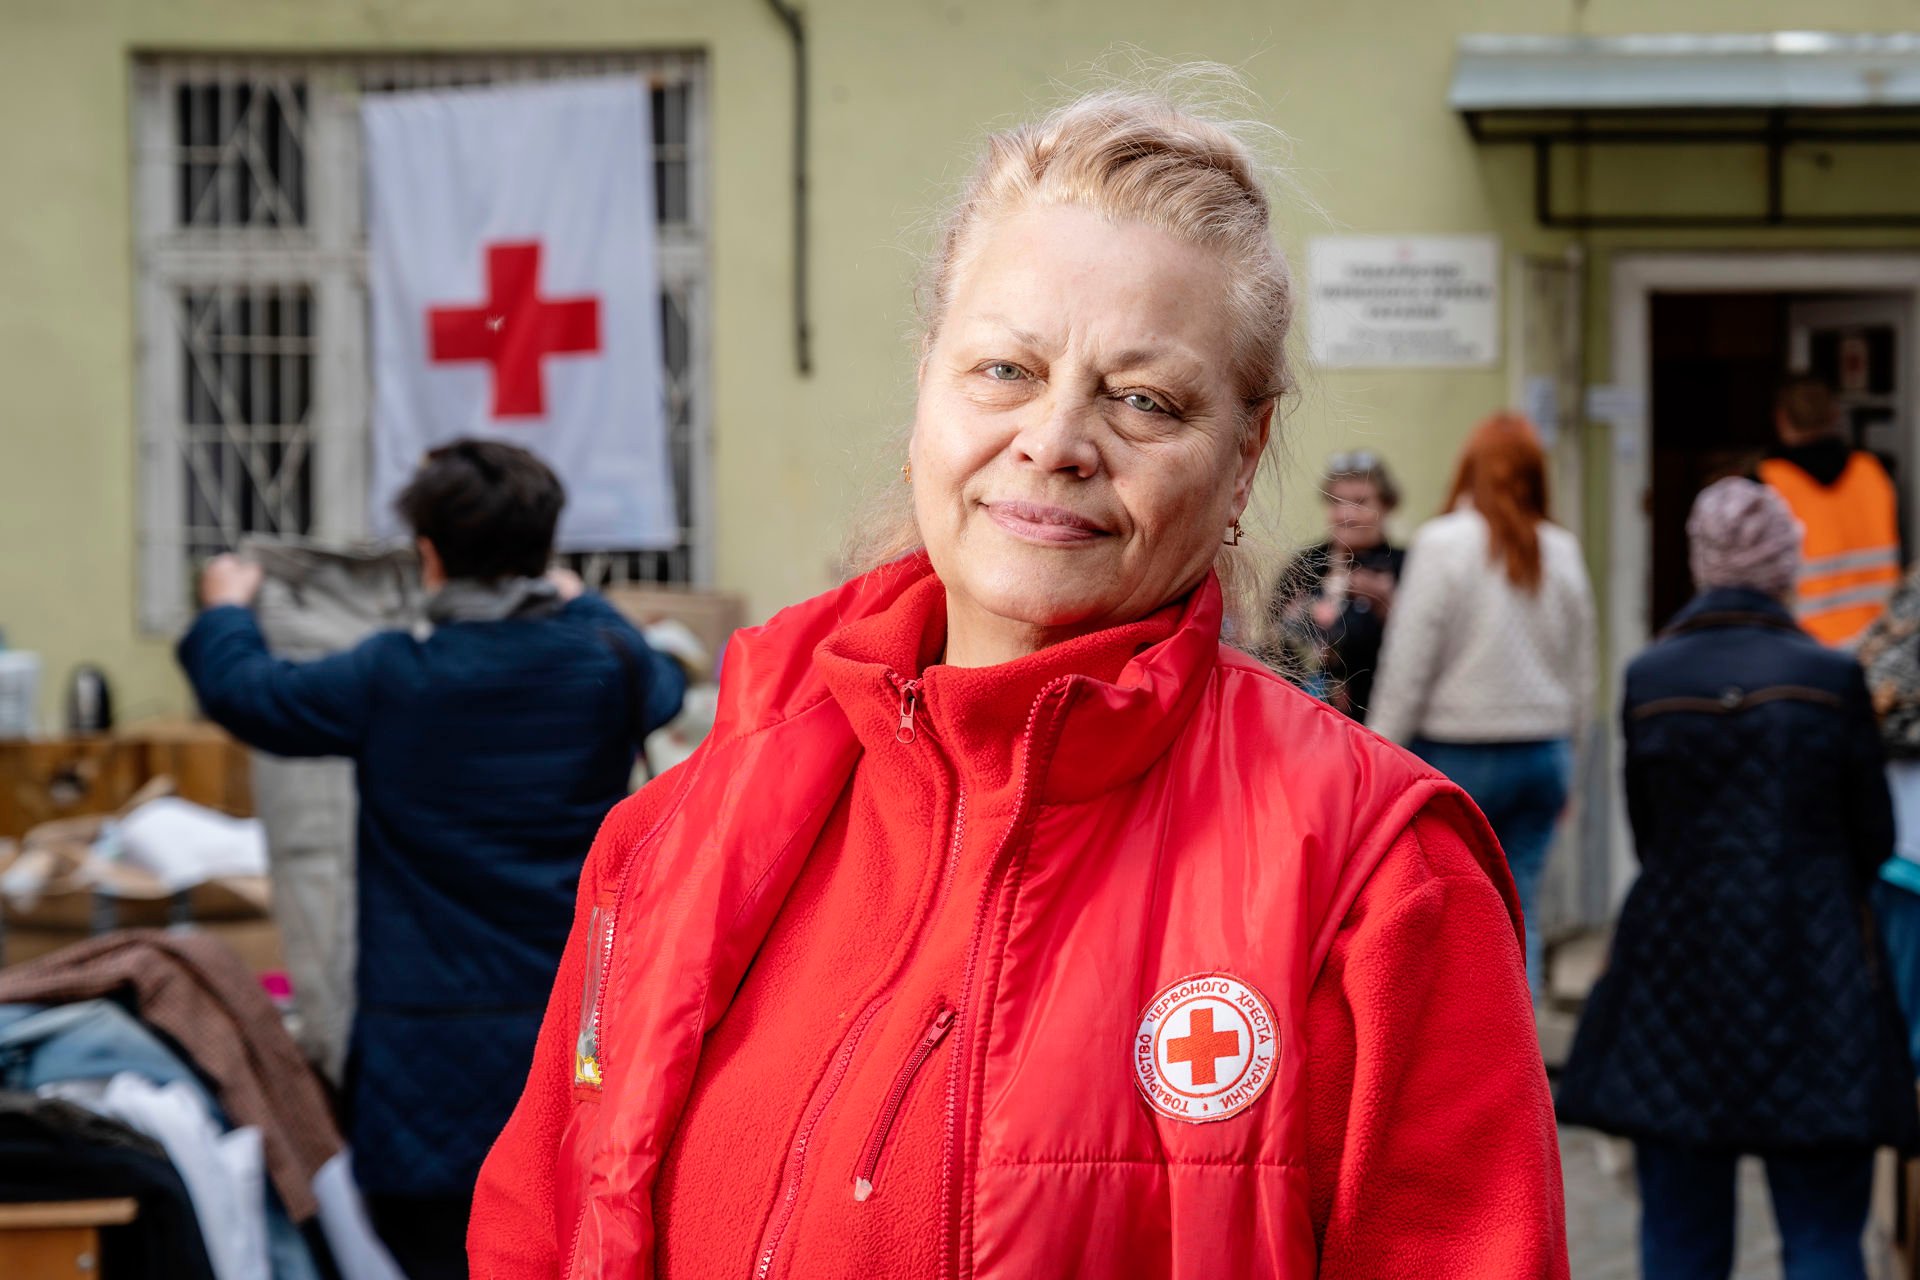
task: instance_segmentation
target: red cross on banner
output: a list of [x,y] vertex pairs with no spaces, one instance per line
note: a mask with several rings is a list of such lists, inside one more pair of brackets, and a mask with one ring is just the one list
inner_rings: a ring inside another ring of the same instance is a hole
[[381,537],[405,534],[393,505],[426,451],[461,437],[506,438],[535,452],[555,470],[567,492],[556,535],[561,551],[664,550],[685,546],[670,437],[661,285],[656,257],[650,92],[642,77],[623,76],[436,92],[367,95],[361,105],[366,160],[372,379],[370,517]]
[[548,355],[588,353],[600,351],[600,307],[596,297],[545,299],[538,296],[541,245],[537,242],[491,244],[486,247],[487,300],[477,307],[433,307],[427,311],[430,357],[434,362],[487,361],[493,368],[493,418],[541,417],[546,413],[541,359]]
[[1190,1014],[1189,1035],[1167,1042],[1167,1058],[1170,1063],[1189,1063],[1191,1072],[1191,1083],[1196,1086],[1216,1083],[1216,1059],[1238,1056],[1240,1049],[1239,1033],[1233,1030],[1215,1032],[1214,1027],[1214,1009],[1202,1006]]

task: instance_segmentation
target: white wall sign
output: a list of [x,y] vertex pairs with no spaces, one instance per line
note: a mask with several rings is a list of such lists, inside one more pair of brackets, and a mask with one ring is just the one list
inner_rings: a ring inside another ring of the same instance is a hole
[[1637,388],[1608,384],[1595,384],[1587,387],[1585,395],[1585,409],[1588,420],[1619,425],[1630,424],[1644,416],[1645,397]]
[[1490,235],[1316,237],[1309,242],[1310,335],[1313,358],[1324,367],[1464,368],[1493,366],[1499,362],[1499,241]]
[[1559,429],[1559,410],[1560,388],[1558,380],[1550,375],[1536,375],[1525,380],[1521,410],[1537,429],[1543,446],[1551,449],[1557,441]]

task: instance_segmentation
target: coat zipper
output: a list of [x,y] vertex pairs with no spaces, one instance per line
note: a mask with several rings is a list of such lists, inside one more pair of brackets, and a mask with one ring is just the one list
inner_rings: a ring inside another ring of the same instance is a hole
[[900,717],[895,739],[902,744],[912,744],[917,737],[914,719],[921,682],[918,678],[905,679],[893,674],[892,678],[898,687],[900,698]]
[[808,1148],[814,1131],[846,1075],[858,1043],[888,998],[883,996],[872,1003],[861,1014],[843,1042],[819,1096],[805,1120],[788,1155],[787,1174],[780,1199],[757,1256],[754,1274],[756,1280],[764,1280],[771,1275],[778,1248],[796,1206]]
[[[657,822],[635,842],[620,866],[620,879],[614,883],[611,912],[607,918],[607,945],[601,956],[601,1003],[593,1021],[593,1036],[603,1083],[607,1078],[607,1045],[601,1033],[599,1010],[607,1007],[615,939],[620,931],[620,908],[634,882],[634,875],[641,853],[680,810],[680,806],[707,770],[707,760],[695,751],[696,764],[687,765],[687,779]],[[579,1212],[574,1215],[574,1231],[566,1249],[566,1274],[571,1277],[580,1263],[580,1238],[586,1227],[591,1196],[581,1196]]]
[[[610,901],[596,902],[590,916],[590,953],[588,963],[588,979],[584,985],[582,997],[588,1035],[585,1039],[593,1047],[590,1060],[581,1053],[581,1038],[576,1033],[574,1084],[578,1087],[584,1083],[598,1089],[604,1082],[600,1051],[602,1008],[605,994],[605,984],[610,974],[614,904]],[[593,1076],[590,1080],[581,1078],[588,1068]]]
[[[603,1088],[607,1075],[607,1060],[602,1022],[602,1015],[609,992],[620,906],[628,890],[630,874],[639,858],[641,846],[637,844],[621,869],[614,898],[608,906],[603,935],[597,936],[595,941],[600,951],[594,959],[599,969],[597,988],[598,998],[591,1017],[598,1074]],[[568,1252],[567,1276],[573,1275],[577,1266],[580,1242],[589,1206],[588,1198],[583,1196],[574,1226]]]
[[[772,1273],[780,1244],[796,1206],[812,1134],[845,1076],[857,1044],[891,993],[884,994],[867,1007],[844,1042],[820,1097],[808,1115],[788,1157],[788,1177],[756,1259],[754,1280],[766,1280]],[[900,718],[895,737],[898,742],[907,746],[918,740],[915,719],[921,685],[919,678],[904,678],[890,671],[888,677],[899,693]],[[965,794],[959,793],[956,804],[956,815],[941,895],[956,871],[965,809]]]
[[[823,1096],[809,1116],[789,1155],[789,1176],[775,1222],[764,1239],[755,1270],[756,1280],[765,1280],[770,1275],[780,1240],[791,1218],[797,1198],[807,1148],[814,1130],[846,1072],[857,1043],[889,996],[882,996],[865,1009],[843,1044]],[[611,970],[619,907],[625,900],[638,856],[638,847],[622,867],[606,929],[605,947],[600,958],[602,1001]],[[889,674],[899,690],[901,718],[895,738],[905,745],[914,742],[917,735],[914,721],[921,681]],[[966,804],[965,791],[958,792],[955,822],[942,889],[943,898],[957,870]],[[583,1203],[574,1223],[568,1254],[568,1274],[574,1273],[588,1205]],[[599,1041],[600,1020],[597,1008],[593,1024]],[[606,1063],[603,1050],[600,1062],[604,1080]],[[952,1095],[949,1090],[949,1128],[951,1123]],[[1033,719],[1030,715],[1028,731],[1030,737]]]
[[865,1146],[856,1169],[853,1194],[856,1201],[864,1202],[872,1195],[878,1165],[888,1137],[915,1077],[946,1035],[955,1020],[955,1010],[943,1005],[938,1011],[898,1074],[887,1096]]
[[[886,674],[898,691],[900,700],[900,717],[896,732],[896,740],[904,745],[913,744],[917,739],[916,718],[922,686],[920,678],[906,678],[890,671]],[[956,772],[954,780],[956,793],[955,810],[948,855],[939,892],[933,905],[933,914],[937,915],[952,884],[961,850],[961,843],[968,798],[964,786],[960,783]]]
[[[788,1176],[779,1206],[756,1261],[755,1280],[766,1280],[771,1274],[777,1251],[797,1202],[806,1154],[814,1130],[848,1070],[854,1050],[875,1015],[891,996],[889,992],[873,1002],[856,1023],[837,1057],[825,1091],[808,1118],[789,1155]],[[954,1011],[943,1008],[923,1040],[896,1083],[882,1114],[883,1123],[878,1129],[878,1142],[869,1141],[874,1150],[873,1165],[877,1165],[879,1150],[913,1075],[953,1023]],[[941,897],[945,895],[957,868],[965,810],[965,793],[957,796],[955,819]],[[863,1157],[860,1167],[869,1168],[868,1161]],[[866,1199],[856,1190],[856,1199]]]
[[[668,820],[678,812],[680,804],[698,781],[705,768],[703,759],[698,767],[689,766],[687,780],[660,820],[633,845],[622,865],[606,923],[604,951],[601,956],[600,1005],[596,1008],[594,1020],[597,1059],[602,1081],[607,1079],[607,1061],[600,1013],[609,997],[608,983],[610,979],[622,903],[626,901],[632,877],[643,851]],[[574,1276],[579,1260],[579,1249],[591,1197],[583,1196],[574,1224],[569,1245],[566,1275]]]
[[[1009,825],[989,860],[958,996],[961,1007],[956,1010],[956,1020],[968,1011],[966,1003],[973,993],[981,943],[995,895],[1000,863],[1011,847],[1025,817],[1034,774],[1033,745],[1042,708],[1053,692],[1070,686],[1075,676],[1061,676],[1047,683],[1035,697],[1021,739],[1021,774]],[[959,1135],[961,1081],[966,1071],[967,1033],[963,1025],[956,1050],[957,1059],[948,1074],[942,1177],[944,1198],[950,1211],[956,1194],[955,1176]],[[943,1212],[942,1254],[954,1258],[955,1274],[963,1277],[968,1271],[958,1254],[958,1242],[947,1236],[947,1223],[959,1226],[955,1215]]]

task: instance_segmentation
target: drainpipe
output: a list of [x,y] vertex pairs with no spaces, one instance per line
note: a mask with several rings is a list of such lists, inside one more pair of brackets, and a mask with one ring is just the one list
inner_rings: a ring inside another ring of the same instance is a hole
[[793,213],[793,314],[796,363],[801,376],[810,376],[812,372],[808,285],[808,65],[803,15],[799,9],[780,0],[768,0],[769,5],[789,34],[794,60]]

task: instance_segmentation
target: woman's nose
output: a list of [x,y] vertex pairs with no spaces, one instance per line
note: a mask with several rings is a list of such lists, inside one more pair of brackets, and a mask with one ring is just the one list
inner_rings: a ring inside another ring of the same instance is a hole
[[1100,424],[1096,406],[1070,397],[1053,395],[1031,405],[1032,415],[1023,422],[1010,445],[1020,461],[1050,472],[1071,471],[1079,478],[1089,478],[1099,470],[1100,460],[1095,434]]

